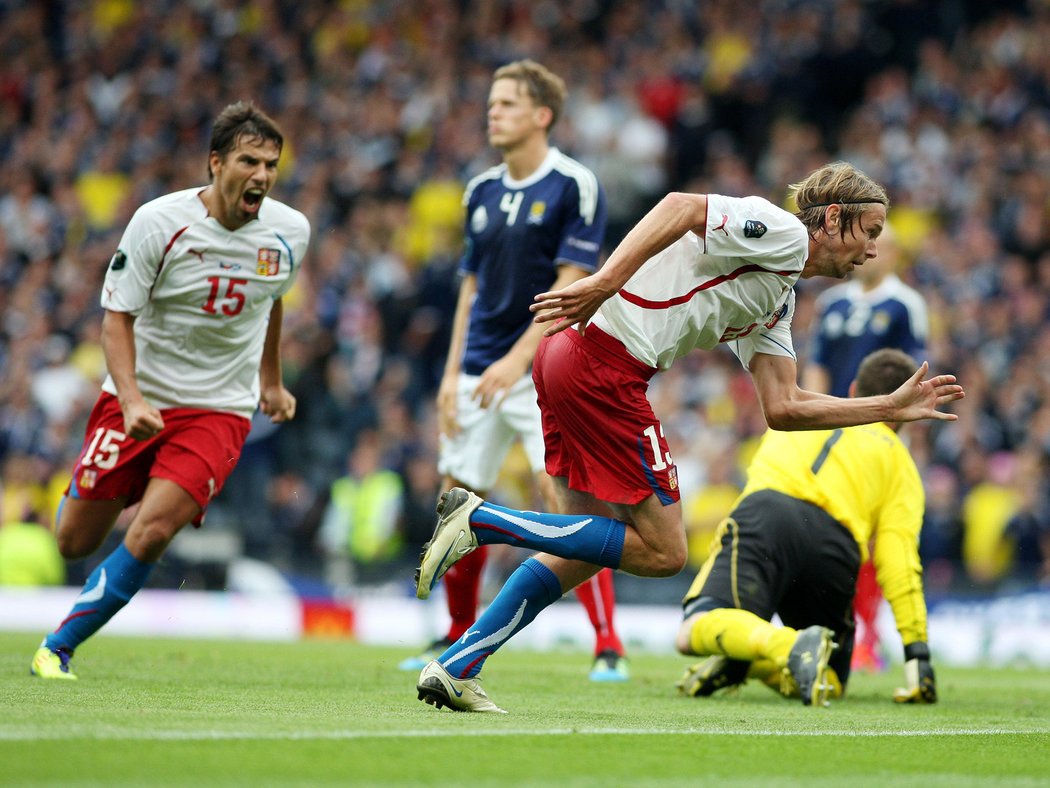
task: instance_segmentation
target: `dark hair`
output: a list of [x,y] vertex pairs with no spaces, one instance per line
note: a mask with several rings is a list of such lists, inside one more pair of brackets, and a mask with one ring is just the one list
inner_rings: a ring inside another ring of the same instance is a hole
[[840,236],[844,237],[848,228],[852,234],[853,223],[857,221],[870,204],[877,203],[889,207],[889,198],[885,189],[870,177],[846,162],[839,161],[827,164],[807,176],[803,181],[791,185],[790,192],[796,203],[796,215],[806,226],[811,235],[822,229],[827,230],[825,223],[826,213],[825,208],[830,205],[840,205],[841,211]]
[[896,390],[914,374],[917,364],[908,354],[896,349],[881,349],[866,356],[861,363],[855,378],[856,386],[855,394],[859,397],[889,394]]
[[523,89],[536,106],[551,109],[552,117],[548,132],[554,126],[561,114],[567,94],[567,90],[564,80],[541,64],[529,59],[510,62],[494,71],[493,81],[501,79],[513,79],[519,83],[519,90]]
[[[233,149],[241,137],[248,137],[253,139],[274,141],[279,151],[283,148],[283,135],[275,121],[249,101],[239,101],[226,107],[216,119],[213,125],[209,151],[223,157]],[[208,172],[210,179],[213,175],[209,155]]]

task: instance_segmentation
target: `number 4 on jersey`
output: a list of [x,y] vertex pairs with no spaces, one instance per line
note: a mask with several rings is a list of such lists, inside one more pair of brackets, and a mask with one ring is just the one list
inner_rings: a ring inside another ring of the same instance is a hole
[[500,202],[500,209],[507,214],[506,226],[513,226],[515,222],[524,198],[524,193],[519,191],[514,193],[508,192],[504,193]]

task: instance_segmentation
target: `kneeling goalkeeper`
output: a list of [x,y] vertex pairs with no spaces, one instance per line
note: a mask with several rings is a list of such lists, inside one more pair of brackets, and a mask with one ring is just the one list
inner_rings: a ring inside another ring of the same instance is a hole
[[[881,423],[832,430],[788,432],[767,431],[749,467],[746,487],[716,536],[714,547],[683,601],[683,621],[675,642],[681,654],[710,656],[687,670],[677,687],[685,695],[704,696],[754,677],[807,705],[821,705],[844,694],[849,674],[854,635],[853,599],[858,569],[871,551],[879,585],[891,607],[904,645],[906,687],[895,692],[894,701],[906,703],[935,703],[936,686],[927,643],[926,614],[918,540],[924,509],[924,492],[916,464],[897,434],[899,424]],[[851,397],[891,393],[914,372],[914,360],[899,350],[881,350],[866,356],[851,387]],[[786,626],[769,623],[775,612]]]

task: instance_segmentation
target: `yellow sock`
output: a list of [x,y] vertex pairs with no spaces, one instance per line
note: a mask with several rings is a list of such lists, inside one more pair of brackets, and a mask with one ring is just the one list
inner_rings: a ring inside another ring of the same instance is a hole
[[[761,681],[777,693],[786,694],[790,697],[800,697],[797,686],[792,681],[790,685],[791,693],[785,693],[785,684],[783,680],[783,668],[772,660],[756,660],[750,664],[747,676]],[[834,669],[829,667],[826,674],[826,678],[830,688],[828,697],[832,699],[840,699],[844,694],[844,689]]]
[[748,611],[728,607],[707,612],[694,623],[690,639],[692,648],[699,654],[720,654],[735,659],[751,662],[762,659],[772,660],[777,663],[784,663],[797,636],[797,631],[787,627],[777,627]]
[[782,670],[774,660],[766,659],[752,661],[748,671],[748,678],[755,678],[763,682],[779,693],[781,681]]

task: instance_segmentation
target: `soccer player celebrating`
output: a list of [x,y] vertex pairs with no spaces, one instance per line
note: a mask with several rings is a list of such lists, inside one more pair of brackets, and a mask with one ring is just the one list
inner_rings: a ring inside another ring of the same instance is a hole
[[[751,373],[768,426],[778,430],[831,429],[868,423],[957,418],[937,409],[964,396],[953,375],[927,376],[926,362],[891,394],[841,399],[799,388],[790,329],[796,280],[814,276],[842,277],[875,256],[889,201],[885,189],[847,163],[837,162],[820,167],[793,188],[798,211],[794,216],[761,198],[673,193],[665,197],[631,230],[599,271],[562,289],[536,296],[537,321],[554,323],[537,352],[534,374],[544,425],[548,472],[572,512],[599,511],[602,504],[610,504],[617,517],[520,512],[494,505],[458,487],[444,494],[435,532],[418,570],[417,595],[424,598],[448,567],[481,544],[513,543],[542,551],[521,565],[471,629],[471,640],[456,643],[423,670],[416,685],[420,700],[461,710],[501,711],[481,689],[477,676],[487,658],[559,596],[606,565],[641,576],[671,576],[683,568],[687,553],[676,469],[646,393],[648,379],[691,350],[727,344]],[[800,653],[796,683],[805,687],[818,681],[820,666]],[[800,638],[792,647],[812,652],[810,640]]]
[[209,185],[172,193],[147,203],[135,212],[109,265],[100,302],[104,308],[102,342],[109,373],[89,420],[84,443],[57,518],[57,539],[64,558],[83,558],[99,548],[123,509],[140,502],[122,543],[92,572],[68,616],[45,639],[32,660],[31,674],[47,679],[76,679],[69,662],[77,647],[100,628],[143,587],[153,567],[177,532],[187,523],[201,524],[206,507],[234,468],[257,406],[276,423],[292,419],[296,401],[283,384],[279,350],[282,319],[282,297],[292,285],[309,243],[309,222],[301,213],[270,197],[284,140],[275,122],[250,103],[240,102],[226,107],[214,122],[208,161]]
[[[562,79],[538,63],[523,59],[495,70],[488,100],[488,141],[501,152],[503,163],[479,175],[468,184],[464,197],[466,249],[461,265],[463,272],[446,366],[438,396],[441,439],[439,466],[446,487],[461,487],[483,496],[491,489],[515,438],[520,439],[548,507],[560,508],[544,468],[544,436],[530,369],[544,328],[533,323],[530,308],[537,293],[566,286],[596,270],[606,222],[605,195],[593,173],[549,144],[549,132],[560,115],[567,91]],[[589,676],[596,681],[624,681],[629,671],[613,620],[614,594],[612,571],[607,569],[582,581],[576,590],[596,631],[594,662]],[[402,661],[401,669],[418,670],[464,635],[476,616],[486,552],[482,547],[457,564],[444,578],[451,623],[449,631],[422,655]]]
[[[843,695],[849,677],[854,640],[853,592],[862,560],[871,552],[878,580],[890,602],[904,646],[906,686],[894,696],[900,702],[936,702],[936,687],[927,643],[926,616],[918,542],[924,511],[924,492],[916,465],[896,432],[899,424],[890,422],[829,430],[790,432],[767,431],[750,465],[747,485],[721,526],[712,552],[683,601],[684,615],[675,645],[682,654],[713,655],[688,669],[678,686],[683,695],[706,696],[720,689],[741,684],[749,674],[810,706]],[[849,391],[859,397],[889,394],[912,375],[914,361],[900,350],[884,349],[866,356]],[[815,672],[796,663],[808,653],[814,658]],[[775,612],[786,625],[778,628],[769,622]]]

